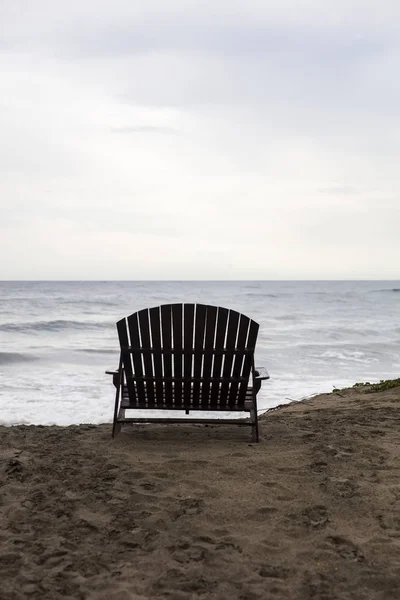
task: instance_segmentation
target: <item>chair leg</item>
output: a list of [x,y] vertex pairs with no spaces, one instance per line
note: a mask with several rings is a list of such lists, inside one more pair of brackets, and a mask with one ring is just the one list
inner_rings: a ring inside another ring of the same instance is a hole
[[114,411],[114,412],[112,434],[113,439],[119,433],[121,429],[121,425],[117,422],[118,416],[119,403],[120,389],[120,385],[116,386],[116,393]]
[[258,422],[258,418],[256,413],[255,430],[255,442],[258,443],[259,443],[259,435]]
[[114,421],[113,425],[112,434],[112,438],[114,438],[120,433],[121,429],[121,423]]
[[120,408],[118,415],[115,416],[113,426],[113,432],[112,437],[115,437],[120,433],[122,425],[125,419],[125,409]]
[[257,410],[252,410],[250,414],[251,414],[252,432],[252,441],[253,443],[257,443],[259,442],[259,438],[258,421]]

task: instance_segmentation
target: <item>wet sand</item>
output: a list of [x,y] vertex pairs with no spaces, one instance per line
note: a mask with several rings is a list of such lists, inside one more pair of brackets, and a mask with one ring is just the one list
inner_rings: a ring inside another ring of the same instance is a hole
[[137,426],[124,431],[113,441],[110,436],[111,426],[27,427],[0,428],[0,600],[38,599],[145,600],[153,598],[231,600],[280,599],[357,600],[398,600],[400,593],[400,387],[370,395],[360,388],[317,397],[271,411],[260,420],[261,444],[251,444],[250,428],[226,426]]

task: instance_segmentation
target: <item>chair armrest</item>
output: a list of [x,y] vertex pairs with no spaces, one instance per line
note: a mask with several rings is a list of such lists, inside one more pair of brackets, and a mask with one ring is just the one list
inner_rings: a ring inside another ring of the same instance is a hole
[[113,385],[117,388],[119,388],[121,381],[121,375],[123,378],[123,369],[121,373],[119,369],[117,370],[107,370],[105,373],[113,376]]
[[259,367],[255,369],[254,376],[255,379],[260,381],[262,380],[266,380],[270,378],[270,376],[268,373],[267,369],[263,367]]

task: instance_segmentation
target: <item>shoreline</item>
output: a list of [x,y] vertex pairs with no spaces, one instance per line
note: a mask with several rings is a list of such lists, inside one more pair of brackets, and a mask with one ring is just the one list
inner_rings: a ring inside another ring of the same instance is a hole
[[[394,379],[380,380],[372,383],[362,384],[364,383],[356,383],[351,386],[337,389],[335,386],[329,386],[333,389],[329,391],[319,391],[300,396],[296,399],[286,398],[287,402],[281,402],[278,404],[265,408],[258,407],[259,420],[272,411],[294,404],[305,402],[314,398],[329,395],[335,392],[339,397],[341,392],[357,388],[361,390],[364,384],[369,386],[369,390],[373,390],[377,386],[389,384],[396,386],[400,386],[400,378]],[[4,427],[8,428],[17,427],[57,427],[62,428],[86,426],[94,426],[98,427],[111,424],[111,416],[109,421],[94,422],[87,421],[83,421],[79,423],[75,423],[61,424],[52,422],[48,423],[5,422],[0,421],[0,428]],[[112,393],[109,399],[110,410],[108,411],[111,415],[113,408],[114,398],[112,389]],[[144,412],[143,417],[145,417],[148,412]],[[236,415],[238,419],[243,418]],[[181,419],[184,420],[184,414]],[[235,415],[230,417],[234,418]]]
[[26,425],[0,426],[0,481],[2,488],[0,523],[0,572],[3,596],[6,600],[84,598],[90,600],[149,600],[154,598],[232,600],[323,598],[329,600],[396,599],[400,594],[400,464],[398,434],[399,385],[371,393],[364,387],[358,386],[274,407],[260,417],[261,444],[251,444],[249,427],[214,425],[156,425],[136,426],[111,439],[111,424],[55,426]]

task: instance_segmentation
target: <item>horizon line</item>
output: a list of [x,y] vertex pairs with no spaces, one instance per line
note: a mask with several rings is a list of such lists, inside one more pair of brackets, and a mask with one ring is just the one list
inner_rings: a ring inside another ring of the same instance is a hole
[[217,282],[358,282],[391,281],[400,281],[400,279],[376,278],[371,279],[367,278],[351,278],[341,279],[337,278],[321,279],[311,279],[307,278],[301,279],[268,279],[181,279],[106,279],[101,278],[99,279],[0,279],[0,283],[67,283],[82,282],[103,283],[112,282],[153,283],[183,283],[204,282],[208,283]]

